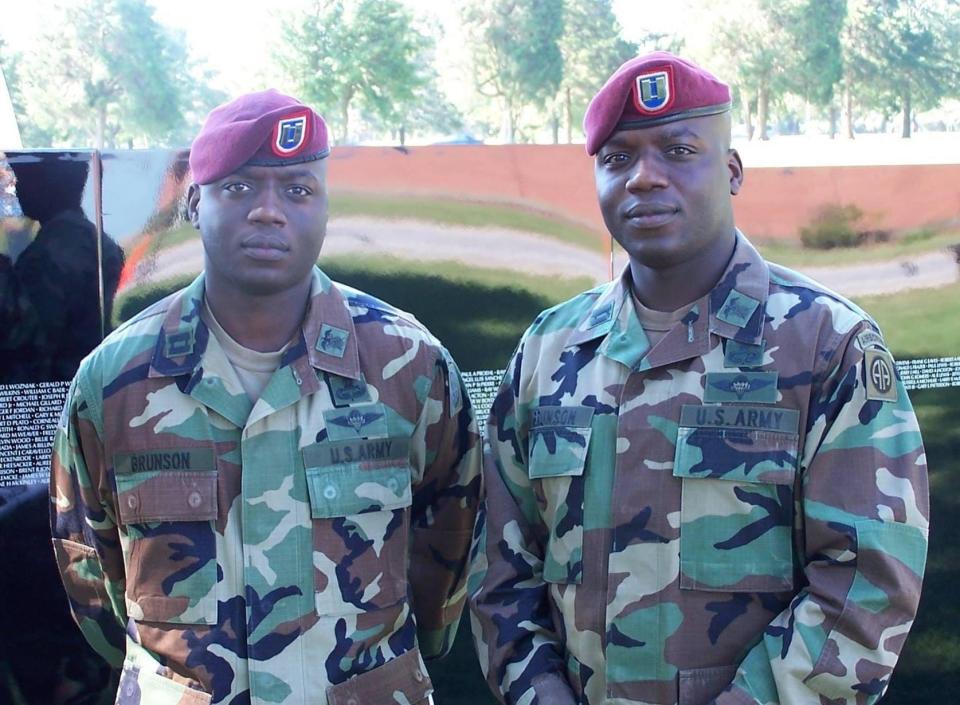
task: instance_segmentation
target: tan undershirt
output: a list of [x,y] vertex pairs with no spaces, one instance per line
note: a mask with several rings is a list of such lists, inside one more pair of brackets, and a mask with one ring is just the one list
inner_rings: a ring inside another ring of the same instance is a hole
[[205,298],[201,317],[221,346],[234,369],[244,390],[252,402],[256,403],[275,371],[279,368],[282,356],[291,343],[289,343],[276,352],[260,352],[244,347],[233,339],[222,327],[215,318]]
[[659,311],[648,308],[641,302],[634,292],[631,292],[636,313],[641,324],[649,340],[651,348],[655,347],[677,323],[681,321],[697,302],[688,304],[675,311]]

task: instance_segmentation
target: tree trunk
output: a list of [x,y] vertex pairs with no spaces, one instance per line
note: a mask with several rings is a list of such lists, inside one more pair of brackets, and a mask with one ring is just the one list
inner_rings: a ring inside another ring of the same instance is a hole
[[830,138],[835,139],[838,133],[839,121],[839,111],[835,104],[831,104],[829,111],[830,133]]
[[740,90],[740,94],[742,113],[742,118],[744,127],[748,140],[752,139],[754,130],[752,120],[749,95],[745,89],[741,85]]
[[99,103],[97,110],[96,134],[95,138],[96,146],[97,151],[104,149],[105,143],[106,113],[106,107],[103,103]]
[[340,143],[347,143],[349,132],[349,108],[352,97],[352,91],[347,91],[342,97],[340,103],[342,133],[340,139]]
[[842,96],[842,107],[844,131],[844,136],[848,139],[853,139],[855,138],[853,121],[853,94],[850,76],[845,75]]
[[571,90],[568,86],[565,90],[564,99],[564,106],[566,129],[566,143],[571,145],[573,128],[572,121],[572,101]]
[[765,81],[760,86],[758,93],[757,121],[758,139],[764,141],[770,140],[767,129],[769,101],[769,89]]
[[559,116],[555,110],[551,114],[550,120],[552,135],[552,142],[554,145],[559,144],[560,120]]
[[398,130],[400,147],[405,147],[405,125],[401,124]]
[[901,115],[902,121],[902,127],[901,138],[911,138],[911,127],[912,108],[911,93],[909,83],[905,87],[902,97]]

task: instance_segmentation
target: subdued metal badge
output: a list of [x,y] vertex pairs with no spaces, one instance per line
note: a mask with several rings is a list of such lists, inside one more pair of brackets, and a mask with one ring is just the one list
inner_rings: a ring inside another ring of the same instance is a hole
[[368,402],[372,401],[369,389],[362,374],[359,380],[339,376],[330,373],[327,377],[329,384],[334,405],[338,407],[342,407],[361,402]]
[[887,401],[895,402],[898,398],[898,391],[896,383],[896,372],[892,356],[884,350],[878,349],[869,349],[865,351],[866,385],[866,396],[868,400]]
[[778,379],[778,372],[767,372],[707,373],[703,401],[709,403],[736,402],[767,403],[776,403],[778,395],[777,383]]
[[295,155],[304,145],[308,140],[308,112],[304,111],[294,115],[279,119],[275,127],[272,144],[272,150],[277,156],[286,157]]
[[724,342],[724,367],[728,368],[747,367],[759,367],[763,365],[765,342],[763,341],[759,344],[742,343],[731,339]]
[[745,327],[750,320],[760,303],[759,301],[734,289],[731,290],[720,309],[715,316],[721,320],[741,328]]
[[672,67],[664,65],[664,67],[638,75],[635,79],[634,89],[633,93],[635,106],[641,113],[652,114],[661,112],[669,108],[673,101],[673,76]]

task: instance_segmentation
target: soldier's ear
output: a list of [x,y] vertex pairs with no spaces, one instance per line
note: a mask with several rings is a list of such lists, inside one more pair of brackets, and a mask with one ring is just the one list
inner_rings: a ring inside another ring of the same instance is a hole
[[195,183],[191,183],[188,189],[187,195],[186,212],[187,218],[194,227],[199,230],[199,216],[200,186]]
[[727,164],[730,175],[730,192],[733,197],[738,194],[743,182],[744,176],[744,172],[742,162],[737,150],[730,148],[728,152]]

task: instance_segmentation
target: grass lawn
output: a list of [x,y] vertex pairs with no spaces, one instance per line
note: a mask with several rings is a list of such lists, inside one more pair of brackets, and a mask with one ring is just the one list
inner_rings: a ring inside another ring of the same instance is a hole
[[940,288],[915,290],[892,295],[859,297],[855,301],[876,319],[895,356],[902,358],[916,358],[960,355],[960,282]]
[[805,249],[799,242],[766,241],[752,241],[766,259],[788,267],[833,266],[858,264],[866,262],[896,260],[910,257],[945,248],[951,245],[960,244],[960,230],[947,232],[919,231],[905,236],[895,242],[848,248],[836,248],[828,250]]

